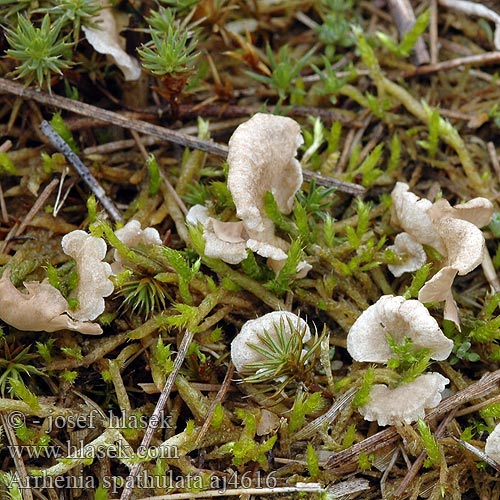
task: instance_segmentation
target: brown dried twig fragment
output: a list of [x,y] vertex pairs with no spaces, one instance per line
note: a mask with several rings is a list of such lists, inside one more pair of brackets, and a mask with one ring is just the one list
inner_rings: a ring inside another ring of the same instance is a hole
[[[29,99],[54,107],[67,110],[80,115],[91,117],[99,121],[110,123],[148,135],[157,137],[187,147],[203,151],[226,158],[228,153],[228,147],[211,141],[201,139],[140,120],[133,119],[127,116],[81,102],[77,102],[71,99],[40,91],[33,90],[15,82],[0,78],[0,93],[5,92]],[[339,191],[343,191],[358,195],[364,193],[365,189],[361,186],[331,178],[322,178],[317,180],[317,184],[324,185],[336,186]],[[314,172],[303,171],[315,179],[318,175]]]
[[497,64],[500,60],[500,51],[495,51],[493,52],[488,52],[483,54],[460,57],[438,63],[421,66],[404,73],[404,78],[433,73],[441,71],[446,71],[460,66],[475,65]]
[[[187,330],[184,335],[171,371],[164,386],[151,417],[140,445],[138,451],[143,452],[148,448],[155,432],[162,420],[161,416],[176,379],[186,355],[188,349],[194,337],[194,330]],[[136,463],[130,470],[120,500],[129,500],[133,492],[133,485],[142,468],[143,463]]]

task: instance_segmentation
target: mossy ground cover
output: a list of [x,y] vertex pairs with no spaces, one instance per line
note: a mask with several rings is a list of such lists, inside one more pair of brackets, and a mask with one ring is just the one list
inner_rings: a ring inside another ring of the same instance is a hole
[[[91,0],[39,1],[0,1],[0,138],[0,264],[21,291],[24,282],[47,280],[71,301],[79,280],[74,263],[60,249],[63,235],[80,228],[107,241],[109,263],[116,251],[128,264],[113,278],[115,290],[98,319],[104,334],[91,337],[68,331],[50,333],[25,331],[0,323],[1,498],[28,499],[209,498],[217,494],[247,498],[402,498],[499,499],[498,467],[482,454],[485,440],[499,420],[500,290],[479,268],[454,280],[453,295],[459,310],[461,329],[443,318],[443,303],[426,305],[454,346],[450,358],[437,362],[413,352],[409,343],[394,347],[395,358],[385,365],[354,362],[346,350],[347,333],[359,315],[385,294],[417,299],[420,287],[443,266],[443,256],[426,246],[427,265],[396,278],[387,269],[399,259],[390,248],[400,230],[391,217],[391,192],[396,182],[407,182],[413,192],[432,201],[443,198],[453,205],[481,196],[493,202],[495,211],[490,224],[482,229],[494,271],[500,267],[499,180],[500,89],[494,23],[434,1],[412,1],[416,24],[404,37],[397,32],[409,14],[404,2],[376,2],[350,0],[266,1],[208,0],[111,2],[122,17],[123,53],[134,57],[142,69],[140,79],[126,79],[120,66],[89,44],[87,32],[104,6]],[[289,215],[281,214],[272,195],[265,196],[265,212],[290,247],[285,265],[276,275],[256,253],[235,266],[205,255],[201,227],[185,226],[187,209],[203,203],[222,221],[235,220],[235,208],[227,184],[226,145],[235,128],[258,111],[288,116],[300,122],[304,139],[298,155],[306,179]],[[365,421],[357,409],[367,402],[372,385],[405,377],[414,378],[428,368],[450,379],[447,396],[418,423],[385,427]],[[316,333],[304,366],[301,341],[271,347],[265,370],[244,381],[231,364],[230,343],[246,321],[279,309],[298,312]],[[144,245],[130,249],[113,232],[132,218],[158,230],[163,245]],[[89,184],[39,128],[46,120],[87,167],[93,179]],[[296,265],[305,259],[312,267],[306,277],[296,278]]]

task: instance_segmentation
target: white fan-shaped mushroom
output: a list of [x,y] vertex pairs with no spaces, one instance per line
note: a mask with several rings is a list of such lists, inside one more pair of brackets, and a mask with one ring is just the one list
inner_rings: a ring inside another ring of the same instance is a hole
[[441,240],[434,227],[428,212],[432,205],[431,201],[421,198],[409,191],[409,186],[401,182],[397,182],[391,194],[392,200],[392,221],[413,237],[417,242],[431,246],[441,252],[443,251],[443,245]]
[[22,293],[10,281],[8,268],[0,280],[0,319],[19,330],[28,331],[41,331],[52,332],[67,329],[86,334],[96,335],[102,333],[101,327],[96,323],[73,321],[66,313],[69,305],[58,289],[46,282],[25,282],[24,284],[28,293]]
[[402,342],[405,337],[411,339],[415,348],[429,349],[433,360],[445,360],[451,352],[454,343],[443,334],[438,324],[422,303],[416,300],[407,300],[400,296],[385,295],[381,297],[377,302],[364,311],[351,327],[347,337],[347,349],[349,353],[356,361],[377,362],[385,362],[393,356],[387,338],[389,334],[398,343]]
[[411,382],[392,389],[382,384],[377,384],[372,387],[370,393],[370,401],[358,409],[367,421],[377,421],[380,426],[395,425],[403,423],[410,424],[425,416],[425,409],[437,407],[442,398],[441,394],[450,380],[438,373],[432,372],[421,375]]
[[396,277],[400,277],[403,273],[415,271],[421,268],[426,263],[426,254],[421,244],[415,240],[407,233],[401,233],[395,236],[394,245],[387,248],[394,250],[394,253],[403,261],[397,264],[389,264],[388,267],[392,274]]
[[488,457],[492,459],[496,462],[500,464],[500,424],[498,424],[491,433],[486,440],[485,448],[485,452]]
[[110,295],[114,291],[113,283],[108,279],[112,272],[111,267],[108,263],[102,261],[106,254],[107,247],[104,240],[93,236],[80,229],[64,235],[61,243],[64,253],[72,257],[76,262],[78,277],[78,283],[74,292],[78,302],[78,308],[69,312],[73,318],[83,321],[92,320],[98,317],[104,310],[105,305],[104,298]]
[[248,231],[258,233],[249,235],[260,240],[257,235],[265,231],[264,195],[268,191],[272,193],[280,210],[284,213],[292,211],[295,194],[302,185],[302,172],[300,164],[295,157],[298,148],[303,142],[299,124],[291,118],[268,114],[258,113],[239,126],[229,140],[228,162],[229,166],[228,179],[228,187],[232,195],[238,215]]

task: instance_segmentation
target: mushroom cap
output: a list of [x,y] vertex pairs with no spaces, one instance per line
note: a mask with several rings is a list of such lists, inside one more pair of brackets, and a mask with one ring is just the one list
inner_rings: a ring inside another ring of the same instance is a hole
[[488,457],[492,459],[496,462],[500,464],[500,424],[498,424],[487,438],[484,451]]
[[361,314],[352,326],[347,337],[347,349],[352,358],[357,361],[370,362],[387,362],[393,355],[387,340],[389,334],[397,343],[402,342],[406,336],[412,340],[416,348],[425,348],[430,350],[432,359],[443,360],[447,358],[451,352],[454,343],[443,334],[436,321],[421,302],[417,300],[407,300],[400,296],[385,295]]
[[161,245],[162,241],[158,232],[155,228],[148,227],[143,230],[141,228],[141,224],[138,220],[132,219],[127,222],[123,227],[115,231],[115,234],[118,239],[130,247],[135,247],[142,243],[143,244],[156,244]]
[[[219,259],[230,264],[238,264],[247,258],[247,245],[245,240],[238,235],[243,228],[242,222],[220,222],[210,216],[207,222],[203,229],[203,237],[205,240],[205,256]],[[230,227],[225,225],[230,223]]]
[[124,50],[126,43],[125,37],[120,36],[120,32],[124,28],[123,23],[116,22],[118,17],[111,8],[101,8],[96,15],[91,17],[89,20],[92,25],[83,25],[82,29],[90,45],[99,53],[109,55],[124,74],[125,80],[130,81],[139,79],[141,75],[141,67],[138,61],[134,58],[128,55]]
[[435,408],[441,401],[441,393],[450,381],[439,373],[432,372],[421,375],[411,382],[392,389],[383,384],[375,384],[370,390],[370,401],[358,409],[367,421],[377,421],[380,426],[395,425],[403,423],[410,424],[425,416],[425,408]]
[[389,264],[388,267],[391,272],[396,278],[407,272],[412,272],[421,268],[426,263],[426,254],[422,245],[415,240],[412,236],[407,233],[401,233],[395,236],[394,245],[388,247],[393,250],[397,255],[403,259],[403,262],[396,264]]
[[252,118],[238,126],[229,141],[228,163],[229,167],[227,183],[235,204],[238,216],[243,222],[247,230],[259,233],[265,230],[263,221],[266,217],[264,210],[264,194],[269,191],[272,193],[281,212],[288,213],[292,210],[295,194],[302,184],[302,170],[299,162],[295,157],[298,148],[303,142],[299,124],[291,118],[261,113],[257,113]]
[[[115,234],[118,239],[130,247],[136,247],[141,244],[154,244],[161,245],[162,241],[158,232],[155,228],[148,227],[143,230],[141,228],[141,224],[138,220],[132,219],[127,222],[123,227],[115,231]],[[124,270],[124,266],[127,263],[126,259],[121,256],[116,249],[113,254],[114,262],[111,264],[112,272],[115,275]]]
[[186,223],[196,226],[198,224],[205,226],[209,218],[209,211],[207,207],[203,205],[197,204],[189,209],[186,215]]
[[417,242],[431,246],[442,253],[443,251],[443,243],[435,229],[428,211],[433,206],[429,200],[421,198],[409,191],[409,186],[405,183],[397,182],[391,194],[392,202],[392,221],[413,237]]
[[78,322],[74,321],[65,314],[68,304],[66,300],[58,290],[47,282],[25,282],[24,284],[28,293],[22,293],[10,282],[9,271],[5,270],[0,281],[0,318],[8,324],[19,330],[26,331],[41,331],[52,332],[67,329],[86,334],[102,334],[102,329],[98,324]]
[[460,332],[461,329],[457,305],[454,300],[451,290],[452,283],[458,271],[452,267],[446,266],[439,271],[428,281],[424,285],[419,291],[418,298],[422,303],[438,301],[438,302],[445,301],[444,314],[444,319],[454,322]]
[[483,252],[485,243],[484,236],[479,228],[473,224],[465,220],[448,217],[444,217],[435,221],[434,225],[444,244],[447,266],[456,269],[459,275],[466,275],[478,266],[482,261],[484,256]]
[[487,198],[478,197],[468,201],[468,202],[456,205],[452,207],[447,200],[443,199],[436,201],[430,210],[429,214],[432,219],[438,219],[442,217],[450,217],[467,221],[480,228],[488,224],[494,211],[494,206]]
[[251,348],[248,344],[261,344],[259,337],[266,332],[273,338],[277,338],[277,329],[283,328],[285,333],[290,337],[293,331],[303,332],[302,342],[305,343],[310,340],[311,336],[309,327],[303,319],[293,313],[285,311],[274,311],[256,319],[247,321],[242,327],[240,331],[231,343],[231,358],[238,372],[244,372],[246,368],[249,364],[261,361],[265,359],[262,354]]
[[424,303],[437,301],[438,302],[445,301],[451,291],[451,286],[457,274],[457,270],[447,265],[440,270],[428,281],[424,285],[420,290],[418,296],[418,300]]
[[102,262],[106,254],[107,248],[105,241],[101,238],[95,237],[81,230],[76,230],[64,236],[61,243],[64,253],[75,259],[79,278],[75,293],[79,303],[78,309],[68,312],[75,319],[83,321],[96,319],[104,310],[105,305],[104,298],[108,296],[113,292],[114,287],[109,277],[112,273],[111,267],[108,263]]

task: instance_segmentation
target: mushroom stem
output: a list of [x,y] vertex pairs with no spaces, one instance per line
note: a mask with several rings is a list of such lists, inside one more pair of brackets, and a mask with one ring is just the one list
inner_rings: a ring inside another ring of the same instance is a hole
[[483,269],[484,274],[493,292],[496,293],[500,292],[500,280],[494,268],[492,260],[487,248],[485,245],[483,252],[484,256],[481,264]]

